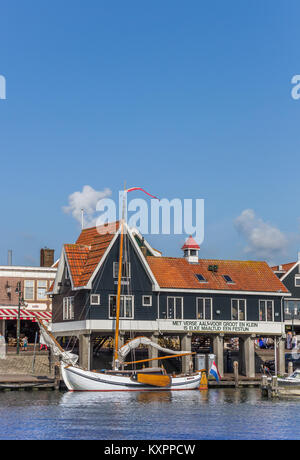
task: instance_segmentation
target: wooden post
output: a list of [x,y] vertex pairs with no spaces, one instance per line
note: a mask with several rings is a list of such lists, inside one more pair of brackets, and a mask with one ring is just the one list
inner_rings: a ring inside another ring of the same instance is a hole
[[268,380],[267,375],[262,375],[261,388],[262,396],[268,396]]
[[238,371],[239,363],[236,361],[234,361],[233,365],[234,371],[235,387],[238,388],[239,386],[239,369]]
[[288,376],[290,376],[293,372],[293,364],[292,362],[288,362]]
[[271,391],[272,397],[276,397],[277,395],[277,386],[278,388],[277,376],[273,376],[272,379],[271,387]]
[[61,375],[60,374],[60,363],[55,363],[54,372],[54,386],[55,390],[59,390],[60,388]]

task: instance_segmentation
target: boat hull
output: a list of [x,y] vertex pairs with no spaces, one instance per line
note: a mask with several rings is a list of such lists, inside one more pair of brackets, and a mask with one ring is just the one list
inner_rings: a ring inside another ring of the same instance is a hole
[[150,391],[168,391],[191,390],[199,388],[201,377],[201,373],[196,373],[189,375],[172,377],[170,386],[166,387],[151,386],[134,380],[129,376],[109,374],[98,372],[91,372],[75,367],[62,365],[61,369],[63,379],[69,391]]

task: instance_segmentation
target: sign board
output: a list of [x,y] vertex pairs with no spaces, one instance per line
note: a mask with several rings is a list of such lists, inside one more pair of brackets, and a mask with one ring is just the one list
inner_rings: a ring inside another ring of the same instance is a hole
[[[167,327],[176,330],[181,330],[189,332],[217,332],[261,334],[266,333],[270,334],[271,333],[279,334],[282,333],[282,324],[280,323],[256,321],[227,321],[193,320],[175,320]],[[160,322],[160,328],[162,325]]]

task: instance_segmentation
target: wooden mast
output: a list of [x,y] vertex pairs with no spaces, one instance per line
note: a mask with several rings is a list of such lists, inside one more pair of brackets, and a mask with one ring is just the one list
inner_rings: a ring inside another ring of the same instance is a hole
[[120,311],[121,291],[122,269],[123,253],[124,231],[124,220],[125,212],[124,208],[125,204],[126,190],[124,186],[123,208],[122,211],[121,229],[120,238],[119,262],[118,279],[117,299],[116,310],[116,326],[115,331],[114,354],[114,368],[117,369],[118,356],[119,336],[119,331]]

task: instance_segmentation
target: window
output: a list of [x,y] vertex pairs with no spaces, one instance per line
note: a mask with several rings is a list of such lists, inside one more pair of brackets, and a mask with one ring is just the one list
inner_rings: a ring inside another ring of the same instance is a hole
[[296,275],[295,278],[295,287],[300,287],[300,276],[298,275]]
[[203,275],[201,274],[197,274],[194,276],[196,276],[199,282],[203,283],[207,283],[207,281]]
[[[131,265],[129,262],[123,261],[122,264],[122,278],[130,278],[131,276]],[[113,276],[114,278],[118,278],[119,264],[119,262],[114,262],[113,265]]]
[[223,275],[224,280],[229,284],[234,284],[234,282],[230,276],[228,275]]
[[183,298],[181,297],[168,297],[167,300],[167,318],[170,319],[183,319]]
[[246,321],[246,300],[242,299],[232,299],[231,304],[231,319],[233,320],[242,321]]
[[[135,297],[131,296],[122,295],[120,298],[120,319],[133,319],[133,310],[134,298]],[[116,318],[117,300],[117,296],[115,295],[110,295],[109,298],[109,315],[110,319]]]
[[197,310],[196,315],[197,313],[197,319],[206,320],[211,320],[212,318],[212,298],[197,298],[196,300]]
[[260,300],[259,303],[259,319],[260,321],[264,321],[273,322],[274,320],[274,301],[268,300]]
[[284,315],[285,313],[285,320],[292,320],[296,319],[299,320],[300,318],[300,301],[298,300],[285,300]]
[[143,296],[142,305],[145,306],[152,306],[152,296]]
[[27,300],[33,300],[35,299],[34,292],[34,285],[35,287],[34,281],[29,280],[25,280],[24,283],[24,299]]
[[47,300],[47,294],[46,296],[47,288],[47,281],[44,281],[41,280],[37,281],[37,299],[40,300]]
[[93,305],[100,305],[100,295],[98,294],[91,294],[90,297],[90,304]]
[[63,298],[63,320],[73,320],[74,318],[74,297],[67,297]]

